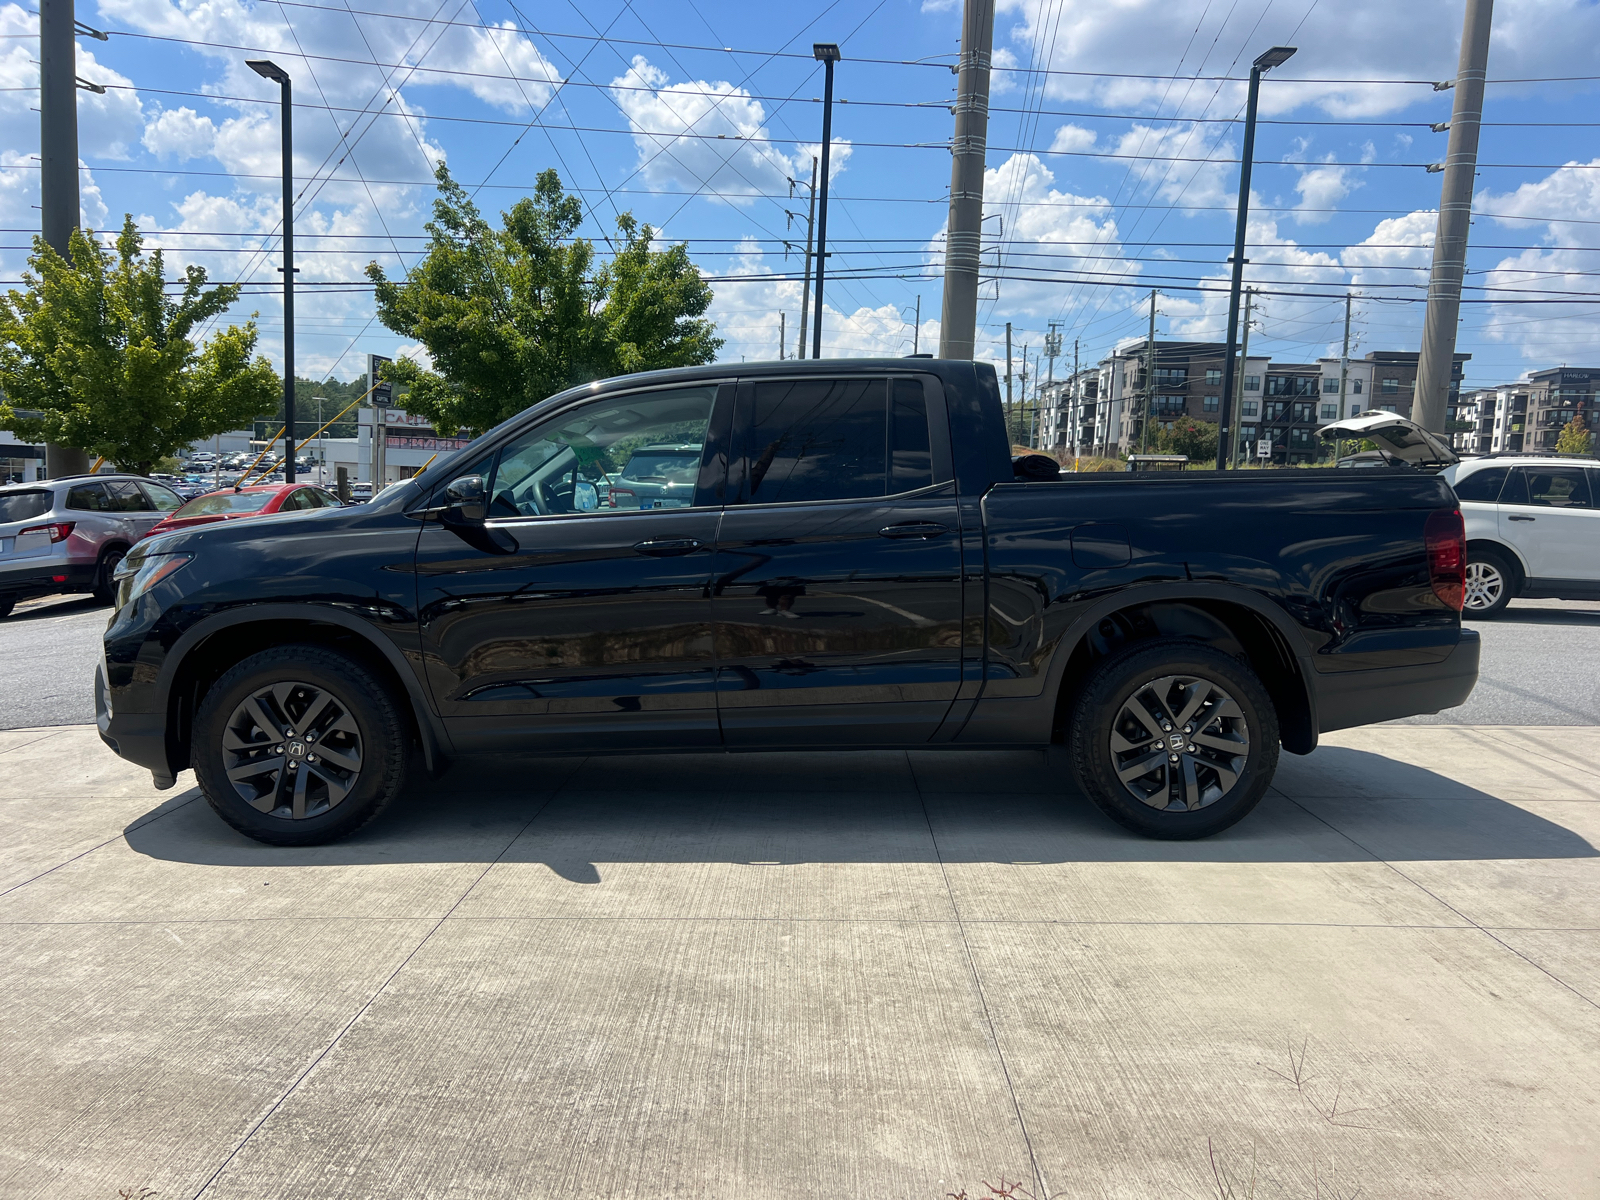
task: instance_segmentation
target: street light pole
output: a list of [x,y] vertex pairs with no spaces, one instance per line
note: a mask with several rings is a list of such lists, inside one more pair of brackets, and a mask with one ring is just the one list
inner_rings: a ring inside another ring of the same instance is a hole
[[292,156],[292,90],[290,78],[284,70],[269,60],[247,60],[245,64],[262,77],[279,84],[281,89],[283,266],[284,350],[285,483],[295,483],[295,458],[294,307],[293,181]]
[[827,254],[826,235],[829,186],[829,163],[831,143],[831,112],[833,92],[834,64],[842,58],[837,44],[817,43],[813,47],[814,58],[825,63],[825,82],[820,174],[820,198],[817,228],[815,311],[813,318],[813,358],[820,359],[823,327],[824,281]]
[[1236,370],[1235,357],[1238,341],[1238,327],[1250,187],[1259,85],[1263,73],[1285,62],[1296,53],[1297,48],[1277,46],[1269,49],[1253,61],[1249,78],[1242,152],[1234,250],[1232,264],[1223,388],[1222,393],[1224,410],[1221,414],[1216,465],[1218,470],[1226,469],[1232,428],[1234,384]]

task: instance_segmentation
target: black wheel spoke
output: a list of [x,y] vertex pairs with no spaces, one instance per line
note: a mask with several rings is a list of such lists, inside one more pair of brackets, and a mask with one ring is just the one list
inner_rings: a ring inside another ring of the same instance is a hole
[[323,814],[349,797],[360,778],[364,757],[361,731],[347,704],[335,693],[323,687],[292,680],[265,685],[243,699],[234,710],[221,738],[226,777],[242,800],[261,812],[296,821]]
[[1153,679],[1134,690],[1119,711],[1106,740],[1115,774],[1130,794],[1148,807],[1173,811],[1197,811],[1218,801],[1237,785],[1250,753],[1250,732],[1240,705],[1214,681],[1194,675],[1171,675]]

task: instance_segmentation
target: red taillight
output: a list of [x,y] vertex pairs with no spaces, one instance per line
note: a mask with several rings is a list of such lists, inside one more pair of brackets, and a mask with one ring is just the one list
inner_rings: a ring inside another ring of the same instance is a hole
[[1445,605],[1458,611],[1464,608],[1465,590],[1466,543],[1463,517],[1458,508],[1436,510],[1428,517],[1424,532],[1430,579],[1434,593]]
[[626,489],[612,488],[608,495],[608,506],[612,508],[618,507],[616,499],[620,496],[633,500],[635,496],[635,492],[630,489]]
[[71,534],[75,526],[75,522],[59,522],[27,528],[19,531],[18,537],[36,533],[48,533],[50,541],[53,544],[66,540]]

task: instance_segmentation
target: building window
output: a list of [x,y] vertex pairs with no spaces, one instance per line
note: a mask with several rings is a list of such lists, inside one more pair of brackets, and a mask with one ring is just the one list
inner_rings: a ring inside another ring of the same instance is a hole
[[1205,383],[1209,386],[1217,386],[1221,384],[1222,378],[1222,371],[1219,369],[1207,368],[1205,372]]
[[1243,386],[1245,391],[1259,392],[1261,389],[1260,375],[1244,375],[1244,384]]
[[1395,394],[1399,392],[1399,378],[1384,378],[1381,382],[1381,389],[1384,394]]
[[1157,367],[1155,373],[1157,386],[1182,387],[1187,385],[1187,368]]
[[1323,392],[1326,394],[1336,394],[1339,390],[1339,383],[1338,379],[1326,376],[1323,380]]
[[1397,409],[1395,405],[1389,405],[1378,405],[1379,411],[1390,413],[1397,413]]
[[1296,403],[1293,407],[1293,420],[1297,422],[1310,422],[1314,420],[1315,405],[1308,403]]
[[1240,435],[1242,441],[1249,441],[1254,440],[1257,434],[1257,426],[1252,424],[1241,425]]
[[1153,410],[1156,414],[1170,416],[1183,414],[1185,410],[1185,397],[1178,395],[1159,395],[1153,398]]
[[1219,397],[1214,395],[1204,396],[1203,405],[1204,411],[1214,413],[1219,411]]
[[1259,402],[1254,400],[1246,400],[1242,402],[1242,415],[1248,417],[1254,417],[1258,415],[1259,411]]
[[1350,381],[1351,385],[1352,394],[1360,396],[1363,392],[1363,380],[1358,377]]
[[1292,428],[1289,433],[1289,440],[1290,446],[1296,449],[1302,449],[1309,448],[1311,444],[1311,430],[1303,428]]
[[1274,375],[1268,374],[1266,394],[1274,396],[1306,396],[1315,395],[1317,391],[1317,379],[1309,376]]
[[1321,406],[1321,411],[1322,419],[1327,420],[1335,420],[1338,416],[1338,407],[1337,403],[1326,403]]

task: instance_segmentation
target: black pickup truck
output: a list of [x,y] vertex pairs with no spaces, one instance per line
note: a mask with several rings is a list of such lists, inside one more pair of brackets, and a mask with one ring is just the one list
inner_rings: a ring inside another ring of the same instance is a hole
[[380,812],[412,770],[470,754],[877,748],[1067,747],[1078,786],[1116,822],[1156,838],[1204,837],[1237,822],[1265,794],[1282,748],[1308,754],[1321,732],[1460,705],[1477,680],[1478,636],[1461,626],[1465,541],[1455,495],[1438,477],[1408,470],[1056,475],[1053,463],[1010,457],[994,370],[981,363],[919,359],[727,364],[610,379],[553,396],[365,505],[206,526],[141,542],[124,561],[94,692],[103,740],[167,787],[189,765],[215,811],[246,835],[275,844],[307,844],[344,836]]

